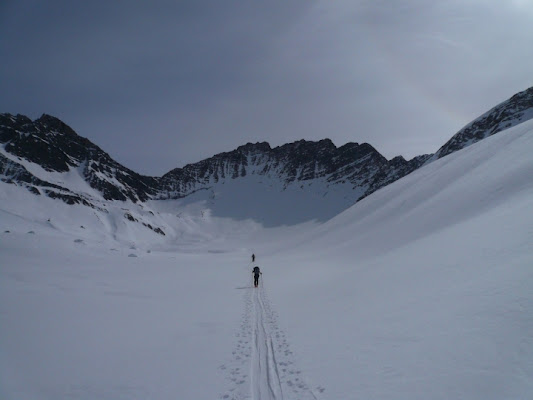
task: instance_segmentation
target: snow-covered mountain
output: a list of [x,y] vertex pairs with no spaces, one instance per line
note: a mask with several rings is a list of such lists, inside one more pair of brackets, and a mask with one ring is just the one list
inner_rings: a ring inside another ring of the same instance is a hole
[[533,86],[514,95],[509,99],[501,103],[468,124],[458,132],[435,153],[431,160],[440,158],[466,147],[487,137],[512,127],[533,118]]
[[[142,204],[150,200],[178,200],[181,205],[207,210],[217,216],[239,219],[252,219],[268,226],[299,223],[313,220],[322,221],[328,220],[367,196],[435,160],[533,117],[533,88],[529,88],[495,107],[462,129],[434,155],[422,155],[407,161],[401,156],[388,160],[369,144],[349,143],[337,148],[328,138],[317,142],[303,140],[273,148],[267,143],[249,143],[229,152],[222,153],[202,161],[172,170],[161,177],[142,176],[121,165],[96,145],[78,135],[68,126],[56,118],[46,115],[34,121],[20,115],[0,114],[0,181],[25,187],[34,194],[60,199],[69,204],[78,204],[109,211],[109,201],[116,200]],[[139,219],[130,213],[125,213],[125,217],[134,221]],[[144,224],[153,225],[145,220]]]
[[[533,179],[533,119],[422,167],[360,201],[327,222],[263,229],[259,224],[198,213],[180,200],[108,202],[106,211],[35,195],[17,185],[0,183],[0,398],[8,400],[73,399],[210,399],[233,400],[257,399],[312,400],[366,399],[395,400],[479,400],[530,399],[533,392]],[[162,236],[124,217],[124,207],[137,221],[157,221],[167,234]],[[259,289],[251,286],[251,252],[263,273]]]
[[[408,174],[420,166],[430,156],[421,156],[408,161],[400,157],[388,160],[369,144],[349,143],[338,148],[328,138],[317,142],[303,140],[273,148],[267,143],[247,144],[231,152],[220,154],[201,162],[173,170],[162,176],[160,198],[175,199],[189,197],[186,202],[203,200],[219,215],[242,219],[251,218],[270,225],[289,224],[315,219],[323,221],[332,217],[378,189]],[[288,219],[284,208],[293,210]]]
[[[454,152],[428,163],[425,156],[409,162],[398,158],[386,161],[369,145],[350,144],[337,149],[330,141],[293,143],[273,149],[267,144],[251,144],[156,178],[142,177],[112,161],[102,150],[79,137],[57,119],[46,116],[35,122],[20,116],[2,116],[0,126],[0,399],[247,399],[324,400],[362,398],[388,400],[463,399],[490,400],[530,398],[533,391],[533,255],[531,237],[533,230],[533,118],[476,143],[460,142]],[[263,271],[260,288],[251,287],[251,253]],[[326,218],[330,220],[272,227],[276,225]],[[250,215],[264,224],[243,219]]]
[[[338,148],[329,139],[313,142],[303,140],[271,149],[268,143],[247,144],[233,151],[216,155],[211,158],[173,170],[159,178],[142,176],[117,163],[106,153],[88,140],[79,136],[68,126],[56,118],[46,115],[34,121],[20,115],[1,114],[0,119],[0,180],[23,186],[35,194],[60,199],[70,204],[76,203],[105,209],[105,200],[128,200],[134,203],[144,202],[149,199],[186,199],[186,203],[197,202],[205,203],[219,215],[243,219],[248,218],[255,219],[267,224],[290,224],[314,219],[323,220],[330,218],[376,190],[408,174],[424,163],[429,156],[421,156],[408,161],[399,156],[389,161],[369,144],[350,143]],[[291,219],[281,218],[280,208],[295,208]],[[239,209],[227,206],[251,200]]]
[[[134,202],[147,200],[156,190],[157,180],[137,174],[116,162],[106,153],[87,139],[78,135],[68,126],[58,119],[46,114],[34,121],[21,115],[0,114],[0,167],[1,179],[5,182],[23,185],[37,195],[43,194],[53,198],[59,198],[70,204],[79,203],[92,206],[96,200],[130,200]],[[73,175],[84,185],[72,185]]]

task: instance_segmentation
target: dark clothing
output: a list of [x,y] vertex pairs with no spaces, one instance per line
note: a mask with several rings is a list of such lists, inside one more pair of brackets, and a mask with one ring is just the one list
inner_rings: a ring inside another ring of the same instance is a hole
[[259,281],[259,277],[261,274],[259,267],[255,266],[253,270],[254,278],[254,286],[257,287],[258,287]]
[[252,262],[255,262],[255,254],[252,254]]

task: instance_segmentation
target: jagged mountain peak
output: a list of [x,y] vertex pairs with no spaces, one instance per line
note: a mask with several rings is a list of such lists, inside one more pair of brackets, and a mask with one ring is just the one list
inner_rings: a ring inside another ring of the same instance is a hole
[[269,152],[271,149],[271,145],[267,142],[260,142],[254,143],[248,142],[247,144],[239,146],[236,150],[237,151],[243,153],[257,153],[264,152],[262,153]]
[[[317,210],[329,210],[320,214],[329,218],[381,187],[409,173],[419,165],[415,163],[389,161],[368,143],[349,143],[338,147],[328,138],[316,141],[300,140],[275,147],[266,142],[248,143],[228,152],[220,153],[202,161],[172,170],[160,178],[143,177],[117,163],[106,153],[87,139],[79,136],[66,124],[56,117],[44,114],[33,122],[28,117],[3,114],[0,121],[0,137],[4,146],[3,156],[0,160],[3,170],[3,181],[13,183],[18,180],[34,193],[59,198],[69,203],[93,204],[87,193],[69,189],[57,180],[47,181],[46,176],[33,176],[16,158],[37,164],[47,171],[66,174],[74,168],[92,189],[96,189],[107,200],[129,200],[137,202],[149,199],[180,199],[196,193],[217,193],[236,204],[240,202],[239,193],[229,191],[224,187],[231,187],[233,182],[246,182],[268,188],[263,197],[271,196],[274,192],[283,197],[282,191],[296,195],[300,202],[293,207],[301,207],[306,212],[298,214],[292,223],[315,218]],[[254,218],[255,207],[249,213],[238,216]],[[314,202],[304,206],[310,195]]]
[[39,165],[44,171],[55,173],[68,173],[72,170],[76,170],[92,189],[99,191],[105,200],[125,200],[140,201],[147,200],[149,196],[155,193],[156,182],[153,178],[143,177],[116,162],[105,152],[86,138],[80,136],[66,124],[57,118],[46,114],[33,121],[22,115],[1,114],[0,119],[0,143],[3,144],[4,160],[9,159],[9,168],[4,166],[4,176],[8,170],[11,174],[2,180],[13,180],[13,175],[16,171],[18,177],[24,177],[24,185],[32,185],[30,189],[34,193],[39,192],[38,186],[44,187],[43,192],[50,196],[63,197],[68,195],[69,202],[77,202],[85,204],[85,196],[82,192],[77,194],[78,198],[72,201],[73,194],[70,188],[61,186],[59,182],[46,181],[50,178],[44,174],[40,177],[31,175],[19,160]]
[[64,172],[68,171],[70,167],[75,166],[85,160],[97,157],[112,159],[104,151],[87,139],[80,136],[66,124],[57,118],[46,114],[33,121],[22,115],[1,114],[0,119],[0,124],[3,128],[0,133],[0,138],[6,145],[6,151],[40,165],[46,170]]
[[230,152],[221,153],[203,161],[173,170],[163,176],[161,182],[164,189],[159,192],[162,198],[183,198],[200,191],[213,190],[220,193],[225,192],[225,183],[245,178],[254,182],[274,188],[278,191],[307,191],[317,196],[326,196],[328,192],[335,193],[340,198],[334,201],[338,207],[346,207],[383,186],[409,173],[420,166],[427,157],[421,160],[399,162],[399,158],[390,162],[368,143],[350,143],[337,147],[329,138],[316,141],[300,140],[272,148],[268,143],[249,143]]
[[40,116],[42,117],[35,120],[35,123],[40,125],[49,129],[48,132],[55,132],[61,134],[69,134],[78,136],[71,127],[58,118],[45,113]]
[[98,147],[84,138],[80,136],[69,126],[58,118],[45,113],[35,120],[32,120],[27,116],[20,114],[15,115],[7,113],[2,113],[0,116],[0,125],[4,128],[1,133],[5,135],[11,133],[14,131],[25,136],[32,135],[42,137],[49,136],[70,136],[72,139],[84,142],[84,145],[91,145],[94,147]]
[[[533,117],[533,87],[511,97],[470,123],[453,137],[434,155],[421,155],[407,161],[401,155],[388,160],[370,144],[350,142],[338,147],[329,138],[313,141],[303,139],[273,147],[267,142],[247,143],[231,151],[220,153],[199,162],[174,169],[159,178],[142,176],[116,162],[104,151],[87,139],[80,136],[68,125],[56,117],[46,114],[33,121],[24,115],[0,114],[0,180],[24,186],[33,193],[61,199],[66,202],[93,206],[104,200],[143,202],[149,199],[189,199],[221,212],[217,215],[228,216],[228,210],[240,211],[229,216],[243,218],[256,218],[258,213],[269,206],[271,213],[262,222],[275,221],[277,210],[289,204],[294,213],[293,223],[316,219],[332,217],[361,199],[408,174],[429,162]],[[78,175],[87,187],[80,185],[69,187],[64,176]],[[291,203],[281,199],[293,198]]]

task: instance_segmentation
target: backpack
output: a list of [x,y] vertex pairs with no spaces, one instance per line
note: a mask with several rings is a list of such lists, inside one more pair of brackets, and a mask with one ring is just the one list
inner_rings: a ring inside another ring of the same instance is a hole
[[260,274],[260,270],[259,267],[255,266],[257,267],[254,267],[253,272],[254,274],[258,275]]

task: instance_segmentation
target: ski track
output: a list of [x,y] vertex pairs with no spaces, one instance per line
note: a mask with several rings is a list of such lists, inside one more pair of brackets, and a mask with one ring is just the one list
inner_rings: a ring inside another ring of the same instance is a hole
[[218,368],[225,372],[230,383],[230,387],[220,398],[224,400],[318,400],[318,393],[322,393],[325,389],[319,386],[312,389],[302,375],[302,371],[296,368],[293,355],[285,335],[279,328],[277,321],[277,315],[274,311],[263,287],[256,288],[252,287],[246,289],[244,296],[244,312],[239,331],[236,335],[237,343],[232,353],[233,357],[232,361]]

